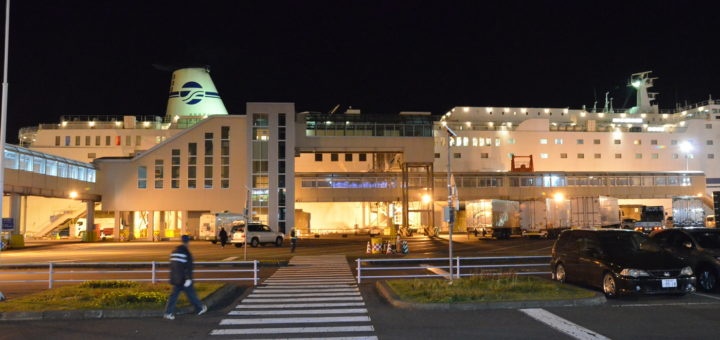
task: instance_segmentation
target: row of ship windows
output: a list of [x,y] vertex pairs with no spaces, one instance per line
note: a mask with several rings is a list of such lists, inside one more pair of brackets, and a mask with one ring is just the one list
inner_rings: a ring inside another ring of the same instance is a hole
[[[586,153],[577,153],[575,158],[580,159],[590,158],[599,159],[603,158],[601,153],[593,153],[592,155],[588,154],[586,158]],[[672,153],[672,159],[694,159],[695,155],[690,153],[686,154],[682,154]],[[481,153],[473,154],[472,157],[478,157],[484,159],[490,158],[490,153],[483,152]],[[644,159],[644,153],[634,153],[634,159]],[[660,153],[650,153],[650,159],[660,159]],[[540,153],[539,156],[542,159],[547,159],[551,158],[550,154],[546,153]],[[623,159],[623,153],[614,153],[612,158],[617,159]],[[559,159],[565,159],[569,158],[569,153],[559,153]],[[453,153],[453,158],[458,159],[462,159],[462,153]],[[434,153],[434,159],[441,159],[441,153]],[[714,159],[714,153],[706,154],[707,159]],[[508,158],[512,158],[512,154],[508,154]]]
[[[450,138],[450,146],[471,146],[475,147],[488,146],[501,146],[502,142],[500,138],[462,137]],[[691,140],[685,141],[671,140],[669,145],[676,146],[682,143],[688,143],[693,144]],[[561,138],[554,138],[553,143],[557,145],[561,145],[565,144],[565,139]],[[509,145],[514,145],[518,143],[515,138],[508,138],[505,142]],[[546,145],[550,143],[550,139],[542,138],[538,142],[542,145]],[[641,139],[636,139],[631,141],[633,145],[642,145],[643,143]],[[612,142],[615,145],[622,145],[622,139],[613,139]],[[586,140],[577,138],[576,143],[578,145],[584,145]],[[595,145],[601,145],[601,139],[593,139],[592,142]],[[660,145],[657,139],[650,140],[650,145]],[[706,140],[705,145],[714,145],[714,140]]]
[[[55,136],[55,146],[131,146],[140,146],[142,143],[142,136],[128,136],[104,136],[73,136]],[[161,143],[164,139],[164,137],[155,135],[156,143]]]

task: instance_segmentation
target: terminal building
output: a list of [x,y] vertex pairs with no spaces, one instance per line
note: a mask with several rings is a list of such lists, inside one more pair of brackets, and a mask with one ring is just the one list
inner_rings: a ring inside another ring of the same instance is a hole
[[[240,212],[285,234],[294,228],[302,235],[333,233],[365,233],[375,227],[385,234],[414,230],[429,233],[466,230],[462,216],[466,203],[479,200],[500,200],[546,202],[562,197],[613,197],[626,204],[650,203],[670,207],[673,196],[695,196],[705,202],[705,214],[713,214],[713,193],[720,185],[720,168],[716,167],[715,155],[720,156],[720,105],[713,100],[664,112],[654,104],[655,94],[648,91],[654,80],[648,71],[632,75],[629,84],[637,90],[637,106],[619,110],[606,103],[604,108],[482,107],[455,107],[442,116],[423,112],[401,112],[396,115],[369,114],[353,108],[340,112],[297,112],[293,103],[247,103],[244,112],[229,114],[206,68],[183,68],[173,72],[165,116],[63,116],[59,122],[24,128],[19,133],[20,146],[6,146],[5,157],[13,152],[42,154],[35,164],[8,169],[19,174],[57,168],[47,159],[58,158],[79,164],[89,184],[78,182],[76,188],[63,193],[43,194],[42,190],[24,190],[6,197],[4,216],[15,218],[15,233],[38,238],[73,224],[77,219],[105,213],[114,219],[112,235],[125,239],[175,238],[182,234],[198,236],[199,218],[203,213]],[[448,205],[458,212],[457,223],[447,217]]]

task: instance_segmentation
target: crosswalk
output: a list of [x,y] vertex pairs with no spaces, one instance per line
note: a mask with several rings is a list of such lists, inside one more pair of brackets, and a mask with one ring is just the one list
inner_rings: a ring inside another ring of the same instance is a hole
[[368,312],[346,259],[344,255],[321,255],[319,256],[296,256],[291,259],[288,266],[278,270],[245,298],[219,323],[219,327],[212,330],[210,334],[219,338],[227,336],[237,339],[377,339]]

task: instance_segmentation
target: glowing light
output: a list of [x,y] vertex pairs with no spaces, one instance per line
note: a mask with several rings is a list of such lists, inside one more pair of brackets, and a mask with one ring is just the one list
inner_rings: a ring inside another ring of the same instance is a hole
[[95,125],[95,121],[89,121],[88,124],[89,127],[94,127]]
[[567,108],[563,109],[563,113],[566,114],[570,113],[569,112],[569,110],[570,109]]
[[76,199],[78,196],[78,192],[76,191],[72,191],[68,193],[69,198],[74,199]]
[[549,112],[550,114],[550,109],[546,109],[548,108],[544,109],[544,113],[548,114]]
[[527,114],[527,108],[521,108],[521,113],[525,114],[526,112]]
[[61,124],[62,127],[66,127],[68,123],[66,122],[68,121],[62,121]]
[[469,112],[469,107],[465,107],[462,109],[464,110],[462,111],[466,113]]
[[684,153],[688,153],[692,152],[694,148],[692,144],[691,143],[687,141],[684,141],[679,144],[680,150]]
[[424,194],[421,196],[421,200],[423,204],[428,204],[432,201],[432,197],[428,194]]
[[564,194],[559,192],[553,195],[553,198],[555,202],[560,202],[564,200]]
[[581,111],[580,114],[580,116],[584,118],[584,116],[585,118],[587,113],[585,111]]
[[642,84],[643,83],[639,80],[636,80],[632,81],[631,85],[635,88],[639,88]]
[[490,113],[494,110],[493,109],[492,107],[486,107],[486,113]]

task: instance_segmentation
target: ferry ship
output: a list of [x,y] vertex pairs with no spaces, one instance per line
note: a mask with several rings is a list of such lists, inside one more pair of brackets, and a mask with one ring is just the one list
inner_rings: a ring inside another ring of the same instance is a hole
[[[97,165],[99,181],[113,181],[102,185],[102,210],[114,211],[117,219],[136,226],[132,234],[143,238],[158,233],[170,237],[183,233],[197,234],[199,216],[206,212],[241,211],[250,206],[252,218],[267,223],[283,233],[294,227],[306,233],[351,232],[379,226],[443,226],[442,206],[477,199],[537,200],[546,198],[561,190],[568,196],[613,196],[629,204],[643,201],[668,206],[673,195],[694,195],[702,197],[710,214],[713,193],[720,185],[720,170],[713,166],[719,142],[714,121],[720,118],[720,106],[713,100],[673,110],[660,110],[654,102],[657,94],[649,91],[656,79],[648,72],[633,73],[628,84],[637,90],[636,107],[614,110],[608,102],[602,109],[525,107],[456,107],[440,117],[426,112],[403,112],[395,116],[365,114],[356,109],[341,113],[295,112],[293,103],[248,103],[245,114],[229,115],[206,68],[187,68],[174,71],[168,98],[168,109],[164,116],[63,116],[61,122],[20,129],[19,138],[22,147]],[[429,203],[419,197],[429,194]]]

